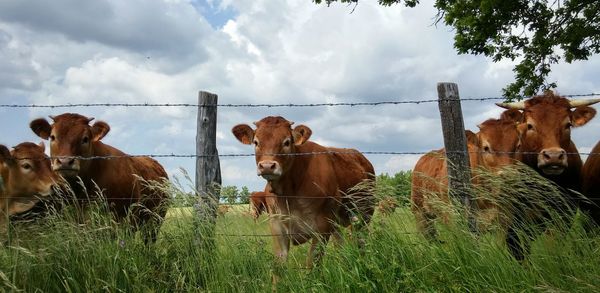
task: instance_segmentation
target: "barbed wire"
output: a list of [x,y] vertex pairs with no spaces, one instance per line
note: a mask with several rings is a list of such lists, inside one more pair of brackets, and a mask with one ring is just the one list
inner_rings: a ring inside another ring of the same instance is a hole
[[[303,236],[312,235],[309,233],[292,233],[270,234],[239,234],[219,233],[215,233],[216,236],[231,237],[264,237],[285,236]],[[420,232],[413,232],[405,231],[397,232],[399,231],[394,231],[394,233],[399,234],[409,235],[414,234],[420,234]],[[333,233],[318,233],[316,234],[323,235],[333,235]]]
[[[425,98],[427,99],[416,100],[412,99],[391,101],[361,102],[342,102],[320,103],[306,103],[302,104],[294,103],[286,103],[270,104],[264,103],[254,104],[250,103],[232,104],[208,104],[186,103],[96,103],[75,103],[53,104],[0,104],[0,108],[62,108],[85,107],[196,107],[219,107],[242,108],[254,108],[293,107],[313,107],[336,106],[371,106],[390,105],[413,104],[434,103],[439,102],[439,99]],[[505,100],[505,97],[486,97],[472,98],[448,99],[444,101],[476,101]],[[584,94],[578,94],[560,95],[566,97],[585,97],[600,96],[600,93],[586,93]],[[528,97],[521,97],[524,99],[530,98]]]
[[[1,196],[1,198],[6,199],[33,200],[38,200],[42,202],[59,202],[63,201],[98,203],[104,200],[132,201],[135,203],[143,204],[144,201],[151,200],[164,200],[168,201],[177,200],[183,200],[200,199],[202,196],[193,195],[185,197],[144,197],[139,199],[130,197],[112,197],[108,198],[104,197],[91,197],[81,198],[59,197],[43,197],[21,196]],[[338,201],[347,198],[358,198],[358,201],[378,201],[386,199],[375,195],[363,197],[355,196],[343,196],[339,197],[329,196],[309,196],[297,195],[291,196],[279,195],[272,193],[267,193],[270,195],[262,195],[257,197],[262,198],[300,199],[333,199]],[[250,200],[252,198],[251,194],[247,195],[222,195],[218,198],[220,202],[217,206],[227,206],[229,207],[239,205],[251,205],[253,202],[243,203],[233,203],[233,204],[222,202],[232,198],[240,200],[241,199],[246,199]],[[583,197],[571,196],[562,196],[571,199],[583,200],[588,199],[600,199],[600,195],[593,197],[587,196]]]
[[[83,160],[112,159],[135,158],[145,157],[156,158],[199,158],[222,157],[253,157],[257,155],[253,153],[208,154],[172,154],[145,154],[94,156],[52,156],[43,158],[23,157],[14,159],[19,160],[74,159]],[[338,154],[358,154],[354,151],[320,151],[317,152],[283,153],[263,153],[258,155],[267,156],[279,156],[283,157],[290,156],[306,156],[315,155]],[[436,154],[440,150],[430,150],[428,151],[359,151],[357,152],[366,155],[413,155]],[[539,154],[539,152],[513,151],[514,152],[494,151],[487,152],[483,151],[445,151],[440,154],[461,154],[465,153],[472,154],[482,154],[486,153],[503,155],[502,154],[510,155],[514,154],[533,155]],[[600,155],[600,152],[566,152],[565,155],[580,155],[593,156]]]
[[[68,197],[59,197],[53,198],[45,196],[44,197],[40,196],[39,197],[33,196],[0,196],[1,198],[8,199],[33,200],[48,201],[70,201],[93,202],[98,202],[102,200],[128,200],[138,202],[142,202],[148,200],[162,199],[163,200],[176,200],[182,198],[170,197],[143,197],[139,199],[131,197],[104,197],[97,196],[76,198]],[[333,199],[340,200],[346,198],[353,198],[353,196],[343,196],[339,197],[327,196],[285,196],[272,194],[274,195],[266,195],[263,197],[286,198],[296,198],[319,199]],[[218,200],[226,200],[235,196],[221,196]],[[250,195],[248,197],[241,195],[236,195],[235,198],[242,199],[248,198]],[[189,197],[189,199],[198,199],[202,197],[194,195]],[[225,205],[230,206],[230,204],[223,203],[219,203],[219,205]],[[363,199],[371,199],[371,197],[366,197]]]

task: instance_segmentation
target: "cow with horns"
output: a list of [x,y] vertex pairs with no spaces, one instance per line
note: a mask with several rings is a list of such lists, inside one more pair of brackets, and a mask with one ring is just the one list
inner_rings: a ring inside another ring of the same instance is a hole
[[293,123],[281,117],[270,116],[254,123],[257,129],[245,124],[236,125],[232,130],[233,134],[241,143],[254,146],[257,171],[258,175],[267,180],[270,188],[267,192],[275,196],[272,207],[267,205],[270,215],[270,227],[274,242],[275,255],[283,262],[287,259],[290,243],[297,245],[313,240],[307,259],[307,266],[312,267],[322,256],[324,247],[331,236],[341,237],[337,227],[350,226],[360,228],[369,223],[373,213],[375,203],[372,188],[360,188],[361,183],[368,182],[373,183],[375,178],[372,164],[357,150],[325,147],[309,140],[312,132],[308,126],[300,125],[292,128]]
[[[115,218],[119,221],[123,220],[128,214],[132,214],[132,230],[135,231],[145,224],[150,224],[144,230],[144,241],[149,242],[154,242],[167,208],[166,204],[168,197],[164,191],[148,186],[153,182],[162,182],[168,178],[164,168],[154,159],[147,157],[130,157],[123,152],[100,141],[109,132],[110,128],[106,122],[98,121],[92,125],[88,124],[95,118],[90,118],[74,113],[66,113],[56,116],[50,116],[53,124],[42,118],[34,120],[30,123],[30,128],[40,137],[50,141],[50,148],[52,169],[68,181],[72,189],[78,190],[77,177],[81,178],[86,190],[90,191],[99,188]],[[80,201],[83,197],[87,194],[77,194]],[[108,157],[115,157],[112,159],[104,159]]]
[[[581,177],[582,161],[575,145],[571,139],[571,128],[583,126],[595,116],[596,110],[588,106],[600,101],[600,99],[580,100],[572,100],[556,95],[552,92],[547,92],[542,95],[536,96],[524,101],[511,103],[497,103],[498,106],[508,109],[514,109],[522,111],[523,116],[517,127],[520,137],[520,145],[518,149],[517,159],[535,170],[541,175],[554,183],[564,190],[563,194],[567,207],[557,207],[566,219],[570,219],[572,215],[569,209],[573,208],[584,201],[576,200],[577,194],[572,192],[581,192]],[[523,260],[531,245],[526,241],[521,246],[521,238],[518,232],[520,225],[527,221],[527,217],[531,216],[531,212],[516,209],[513,214],[512,222],[507,231],[506,241],[510,251],[516,259]],[[544,211],[536,211],[540,216],[533,220],[541,224],[550,216]],[[584,212],[588,212],[589,204],[578,205]],[[522,202],[527,203],[527,198],[521,199]],[[548,203],[551,207],[557,203]]]

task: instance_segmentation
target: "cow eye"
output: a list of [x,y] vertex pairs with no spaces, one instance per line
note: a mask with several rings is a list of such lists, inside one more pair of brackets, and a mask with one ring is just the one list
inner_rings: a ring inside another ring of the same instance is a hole
[[484,148],[484,152],[490,152],[490,147],[489,146],[485,146]]
[[54,141],[56,139],[54,135],[51,135],[50,137],[50,141]]
[[87,144],[89,141],[89,139],[86,135],[84,138],[83,136],[82,143],[83,144]]
[[290,141],[291,140],[287,139],[283,142],[284,147],[289,147],[290,145]]
[[26,170],[30,170],[32,168],[30,164],[29,163],[25,163],[21,165],[22,168]]
[[568,122],[565,126],[566,129],[570,129],[572,127],[572,123]]
[[530,130],[534,129],[533,128],[533,125],[528,123],[527,125],[527,129]]
[[258,141],[256,140],[254,140],[253,143],[257,148],[258,146]]

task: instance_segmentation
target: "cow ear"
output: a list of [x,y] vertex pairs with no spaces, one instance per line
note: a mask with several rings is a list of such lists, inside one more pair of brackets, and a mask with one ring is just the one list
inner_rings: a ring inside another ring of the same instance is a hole
[[476,134],[469,130],[465,130],[466,140],[467,138],[467,144],[478,145],[479,145],[479,140]]
[[254,131],[249,125],[245,124],[238,124],[232,128],[232,132],[233,134],[241,143],[249,145],[252,144],[254,137]]
[[595,108],[584,106],[586,107],[576,107],[571,113],[571,118],[573,126],[577,127],[585,125],[588,122],[595,116],[596,112]]
[[298,125],[293,129],[292,133],[294,140],[294,144],[297,145],[301,145],[307,141],[310,137],[312,133],[312,130],[308,127],[304,125]]
[[41,138],[47,140],[50,136],[51,130],[51,126],[47,120],[43,118],[39,118],[34,120],[30,122],[30,127],[33,132]]
[[94,141],[98,141],[102,139],[110,130],[110,129],[109,125],[105,122],[101,121],[96,121],[93,125],[91,129],[92,131],[92,136],[91,140]]
[[4,145],[0,145],[0,162],[6,163],[10,165],[11,165],[14,163],[14,159],[10,152],[10,150]]
[[522,112],[516,109],[510,109],[501,113],[500,120],[512,121],[513,122],[518,123],[522,121],[523,116]]

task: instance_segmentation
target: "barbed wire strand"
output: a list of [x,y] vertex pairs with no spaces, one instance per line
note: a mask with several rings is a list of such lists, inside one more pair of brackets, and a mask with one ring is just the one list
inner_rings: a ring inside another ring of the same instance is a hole
[[[94,202],[100,202],[102,199],[98,197],[88,198],[54,198],[42,197],[20,196],[2,196],[3,199],[34,200],[38,200],[42,202],[67,202],[72,201],[93,203]],[[145,197],[140,200],[129,197],[112,197],[106,199],[108,200],[131,201],[135,203],[139,203],[148,200],[164,200],[168,201],[173,200],[186,200],[179,197]],[[349,197],[344,197],[338,198],[334,197],[310,196],[300,196],[270,195],[261,195],[260,198],[301,199],[332,199],[339,200],[345,198],[351,198]],[[222,196],[218,199],[224,201],[231,198],[240,199],[246,199],[250,198],[250,195],[246,196],[242,195],[237,195],[235,196]],[[600,195],[596,197],[585,196],[585,198],[571,196],[568,198],[581,200],[590,199],[600,199]],[[251,204],[250,202],[245,204],[239,203],[231,204],[225,203],[219,203],[218,206],[231,206]],[[363,200],[372,200],[376,201],[383,200],[375,196],[371,197],[364,197]],[[196,199],[201,196],[190,196],[189,199]]]
[[[39,158],[28,157],[14,158],[17,160],[35,160],[72,159],[85,160],[112,159],[135,158],[145,157],[156,158],[196,158],[219,157],[253,157],[257,154],[251,153],[232,153],[230,154],[145,154],[123,155],[93,156],[54,156]],[[436,154],[438,150],[428,151],[358,151],[358,153],[366,155],[413,155]],[[286,153],[268,153],[260,154],[258,155],[271,156],[305,156],[314,155],[337,154],[356,154],[357,152],[353,151],[322,151],[318,152]],[[474,154],[482,154],[486,153],[495,154],[510,154],[536,155],[540,152],[527,152],[517,151],[511,152],[493,151],[489,152],[479,151],[445,151],[442,153],[451,154],[463,153]],[[578,155],[595,156],[600,155],[600,152],[566,152],[565,155]]]
[[[290,103],[268,104],[264,103],[256,104],[249,103],[241,104],[209,104],[205,105],[193,103],[103,103],[75,103],[53,104],[0,104],[0,108],[61,108],[84,107],[197,107],[220,107],[243,108],[254,108],[261,107],[265,108],[282,107],[312,107],[335,106],[370,106],[391,105],[412,104],[435,103],[440,100],[428,98],[429,99],[415,100],[381,101],[371,102],[342,102],[320,103],[308,103],[302,104]],[[445,101],[476,101],[505,100],[505,97],[483,97],[479,98],[445,99]],[[587,93],[585,94],[578,94],[560,95],[564,97],[585,97],[600,96],[600,93]],[[530,97],[523,97],[524,100]]]

